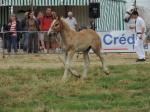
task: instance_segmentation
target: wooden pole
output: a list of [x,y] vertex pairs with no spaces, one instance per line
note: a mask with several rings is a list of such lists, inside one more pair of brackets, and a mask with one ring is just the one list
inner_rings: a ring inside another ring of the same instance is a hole
[[3,54],[3,58],[5,58],[5,45],[4,36],[4,32],[2,32],[2,38],[3,46],[2,44]]
[[33,11],[34,10],[33,5],[33,0],[30,0],[31,11]]
[[137,9],[137,1],[135,0],[134,4],[136,11]]

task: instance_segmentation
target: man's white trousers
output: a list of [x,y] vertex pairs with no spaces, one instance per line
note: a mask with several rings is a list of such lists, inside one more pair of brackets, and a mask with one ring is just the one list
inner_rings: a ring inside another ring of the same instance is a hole
[[139,36],[141,35],[137,35],[137,37],[135,41],[135,50],[138,56],[138,59],[145,59],[145,55],[144,46],[144,39],[139,39]]

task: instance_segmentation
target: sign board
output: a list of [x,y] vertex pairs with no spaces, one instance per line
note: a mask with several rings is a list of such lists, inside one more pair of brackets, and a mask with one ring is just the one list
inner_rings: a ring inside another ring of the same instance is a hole
[[[114,31],[110,32],[98,32],[98,33],[100,36],[102,44],[102,51],[105,52],[135,52],[135,48],[134,46],[136,39],[136,34],[134,32],[128,31]],[[145,48],[145,52],[146,51],[150,50],[150,46],[149,44],[147,45],[142,46]]]

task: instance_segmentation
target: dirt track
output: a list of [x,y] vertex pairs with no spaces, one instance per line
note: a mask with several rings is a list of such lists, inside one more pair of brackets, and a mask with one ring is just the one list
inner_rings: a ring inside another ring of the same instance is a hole
[[[20,67],[23,68],[37,68],[41,69],[46,68],[60,68],[64,66],[61,60],[58,58],[58,54],[37,54],[39,55],[31,54],[29,55],[27,54],[23,55],[14,55],[8,56],[7,54],[3,60],[2,55],[0,58],[0,68]],[[131,54],[123,53],[109,53],[104,55],[107,63],[109,65],[117,65],[132,64],[136,64],[135,62],[136,58],[136,54],[132,53]],[[79,58],[77,58],[77,53],[74,57],[73,62],[73,66],[79,66],[83,65],[83,57],[81,53],[79,56]],[[93,54],[90,54],[90,65],[93,66],[100,66],[98,57]],[[149,63],[150,61],[150,60],[148,57],[147,62],[143,62],[145,63]],[[63,55],[61,54],[59,54],[59,55],[63,60]],[[149,55],[147,56],[149,57]]]

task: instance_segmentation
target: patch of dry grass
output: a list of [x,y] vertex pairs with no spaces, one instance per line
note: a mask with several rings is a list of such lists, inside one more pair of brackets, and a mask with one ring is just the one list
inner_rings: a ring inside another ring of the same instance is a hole
[[[4,58],[0,57],[0,68],[6,69],[15,67],[23,68],[28,69],[26,68],[41,69],[50,68],[54,69],[61,68],[64,66],[62,62],[62,61],[59,60],[58,56],[60,56],[63,60],[64,56],[63,54],[56,55],[58,54],[41,54],[37,55],[31,54],[27,55],[27,54],[25,55],[12,55],[10,56],[6,55],[6,58],[2,59]],[[106,61],[108,64],[109,65],[121,65],[125,64],[127,65],[131,64],[135,64],[136,56],[134,53],[128,54],[123,54],[117,53],[119,54],[106,54],[105,57]],[[79,58],[77,58],[77,53],[74,57],[73,61],[73,65],[76,67],[81,67],[83,64],[83,57],[81,53],[79,56]],[[97,66],[97,68],[100,64],[98,57],[94,54],[90,54],[91,66],[92,67]],[[149,61],[149,60],[150,59],[146,60]]]
[[97,67],[92,67],[90,71],[88,80],[84,81],[79,80],[71,76],[69,81],[65,83],[61,83],[61,79],[63,72],[63,68],[55,69],[28,69],[16,68],[0,69],[0,112],[148,112],[150,109],[150,73],[149,64],[143,64],[141,65],[134,65],[110,66],[112,74],[109,76],[105,76],[101,70]]
[[[98,63],[99,59],[92,54],[90,55],[91,63],[91,69],[89,73],[89,78],[84,82],[75,78],[71,76],[69,81],[65,84],[61,82],[61,78],[63,74],[63,65],[62,63],[55,54],[51,54],[47,55],[25,55],[9,56],[4,59],[0,58],[0,112],[148,112],[150,109],[150,71],[148,62],[141,64],[135,64],[135,54],[109,54],[105,56],[109,65],[114,65],[109,67],[111,71],[111,76],[105,76],[99,67],[100,64]],[[80,73],[82,70],[81,66],[82,64],[82,55],[77,59],[75,55],[74,62],[75,68],[77,68]],[[63,55],[60,55],[62,59],[63,59]]]

